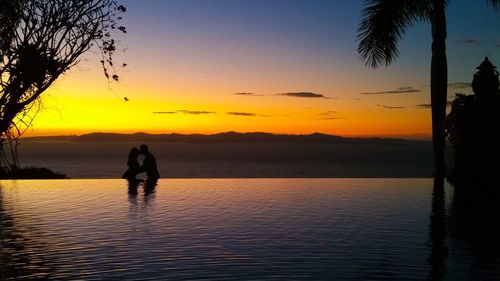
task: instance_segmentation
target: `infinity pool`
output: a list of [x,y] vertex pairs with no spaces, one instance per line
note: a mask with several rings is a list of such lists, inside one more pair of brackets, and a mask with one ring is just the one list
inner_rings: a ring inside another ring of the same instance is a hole
[[[128,190],[126,181],[118,180],[0,181],[0,280],[278,280],[422,280],[439,277],[446,280],[467,280],[471,277],[494,280],[500,278],[500,247],[491,247],[487,255],[478,253],[466,237],[451,238],[444,232],[441,248],[445,249],[444,262],[435,262],[436,241],[430,221],[432,190],[432,179],[216,179],[169,179],[160,181],[154,190]],[[445,186],[446,197],[452,196],[452,187]]]

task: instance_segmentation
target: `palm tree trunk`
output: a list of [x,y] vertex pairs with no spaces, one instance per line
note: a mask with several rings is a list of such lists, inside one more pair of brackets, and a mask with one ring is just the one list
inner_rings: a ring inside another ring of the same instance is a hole
[[434,162],[434,176],[438,178],[444,178],[446,173],[445,158],[445,120],[446,114],[447,92],[448,76],[446,50],[446,40],[447,34],[446,29],[445,0],[432,0],[433,7],[431,16],[432,34],[432,50],[431,73],[431,95],[433,146]]

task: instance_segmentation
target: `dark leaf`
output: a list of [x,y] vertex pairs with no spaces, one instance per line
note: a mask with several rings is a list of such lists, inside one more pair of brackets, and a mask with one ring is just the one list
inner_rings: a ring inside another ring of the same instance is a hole
[[368,65],[374,68],[382,64],[390,64],[399,54],[397,46],[407,28],[411,27],[416,21],[421,20],[425,21],[429,19],[429,6],[431,1],[425,0],[371,0],[366,2],[362,15],[362,19],[359,26],[357,38],[359,42],[358,51],[361,55],[361,59]]

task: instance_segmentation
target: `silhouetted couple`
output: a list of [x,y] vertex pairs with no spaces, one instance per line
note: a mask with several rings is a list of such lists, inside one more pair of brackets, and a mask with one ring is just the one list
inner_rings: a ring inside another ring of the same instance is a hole
[[[134,147],[130,150],[127,163],[128,167],[127,171],[123,174],[122,178],[126,179],[129,181],[135,181],[138,174],[145,172],[147,176],[146,184],[151,185],[155,185],[157,181],[160,177],[157,167],[156,161],[153,155],[150,153],[147,145],[144,144],[140,146],[140,150]],[[138,157],[141,153],[144,157],[142,165],[139,164]]]

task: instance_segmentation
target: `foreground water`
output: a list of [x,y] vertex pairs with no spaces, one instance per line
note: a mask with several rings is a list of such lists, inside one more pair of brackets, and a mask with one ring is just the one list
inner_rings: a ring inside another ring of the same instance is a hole
[[[430,227],[432,179],[223,179],[173,180],[160,180],[156,188],[147,193],[140,186],[136,193],[127,189],[127,184],[121,180],[2,181],[0,187],[0,280],[283,280],[421,280],[442,278],[446,280],[499,280],[500,250],[491,242],[485,254],[465,235],[449,235],[444,225]],[[451,188],[446,186],[447,197],[452,196]]]

